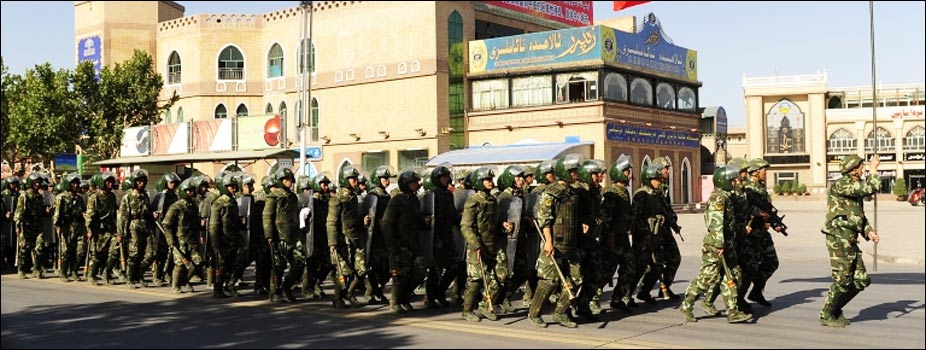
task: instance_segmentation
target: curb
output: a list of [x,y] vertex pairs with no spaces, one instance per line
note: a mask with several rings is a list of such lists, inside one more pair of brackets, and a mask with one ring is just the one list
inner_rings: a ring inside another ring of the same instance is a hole
[[[878,261],[890,263],[903,264],[908,264],[921,265],[926,264],[926,259],[920,259],[900,257],[886,255],[882,254],[878,254]],[[866,251],[865,253],[874,259],[874,253]]]

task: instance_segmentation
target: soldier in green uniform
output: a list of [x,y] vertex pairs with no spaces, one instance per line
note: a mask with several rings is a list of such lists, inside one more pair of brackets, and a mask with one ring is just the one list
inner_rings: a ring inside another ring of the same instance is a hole
[[78,235],[82,232],[79,227],[84,226],[83,207],[83,198],[79,195],[80,177],[75,172],[65,175],[63,183],[67,185],[67,190],[59,194],[55,200],[55,210],[53,216],[53,222],[59,238],[60,266],[58,273],[60,279],[66,282],[77,280],[80,263],[77,259],[77,247]]
[[715,171],[713,177],[715,188],[708,202],[704,217],[708,232],[703,239],[702,252],[702,262],[699,274],[690,284],[680,307],[680,311],[687,322],[698,322],[693,313],[693,305],[699,294],[713,289],[719,284],[721,288],[721,292],[727,308],[727,322],[732,323],[738,323],[748,321],[753,316],[739,310],[736,299],[740,270],[736,258],[734,237],[740,229],[735,217],[734,208],[735,202],[731,199],[733,189],[737,186],[739,181],[737,168],[718,167]]
[[188,275],[193,272],[188,267],[200,264],[202,260],[198,250],[200,231],[200,219],[198,209],[193,201],[196,195],[197,186],[192,177],[183,181],[179,187],[180,192],[179,199],[168,208],[163,218],[162,225],[164,229],[165,239],[172,252],[171,258],[174,262],[171,281],[173,293],[182,293],[182,287],[188,284]]
[[[770,232],[769,213],[764,212],[752,203],[761,201],[771,208],[771,200],[766,187],[766,174],[769,163],[761,158],[756,158],[747,163],[749,175],[744,185],[751,212],[751,233],[745,237],[745,255],[757,264],[753,270],[752,276],[746,273],[744,266],[744,280],[740,286],[739,296],[744,296],[752,284],[752,291],[748,295],[748,299],[769,308],[772,304],[765,299],[763,292],[767,282],[778,268],[779,262]],[[775,230],[781,232],[781,226],[775,228]]]
[[117,241],[126,240],[127,250],[127,269],[126,273],[128,281],[127,286],[131,288],[140,288],[144,279],[144,271],[140,266],[150,233],[147,226],[154,219],[149,208],[150,199],[145,188],[148,182],[148,172],[143,169],[137,169],[131,173],[130,178],[133,188],[127,193],[123,197],[119,207],[117,219]]
[[820,324],[830,327],[845,327],[850,323],[843,313],[843,307],[871,283],[864,264],[862,253],[858,246],[858,236],[878,244],[880,237],[867,219],[864,212],[864,198],[877,193],[881,183],[877,170],[881,160],[876,156],[872,157],[866,179],[863,159],[857,156],[852,155],[844,158],[840,163],[840,169],[843,176],[830,187],[827,200],[828,208],[825,225],[821,231],[824,233],[829,254],[833,283],[830,287],[820,317]]
[[538,246],[529,243],[537,243],[536,236],[535,230],[531,221],[533,214],[524,213],[523,207],[526,203],[525,192],[527,188],[525,177],[528,173],[520,165],[510,165],[499,175],[498,186],[501,191],[497,197],[498,203],[511,198],[518,198],[522,201],[521,219],[519,225],[516,247],[514,256],[508,256],[508,259],[514,259],[512,269],[509,273],[510,278],[502,285],[503,289],[500,293],[502,312],[509,313],[516,311],[509,300],[519,288],[530,280],[534,280],[527,285],[529,289],[531,284],[536,285],[536,272],[534,268],[537,260],[529,261],[529,250],[539,250]]
[[369,209],[375,212],[375,219],[368,224],[373,226],[369,244],[370,248],[368,262],[370,270],[368,275],[366,297],[369,304],[384,304],[388,303],[383,291],[391,276],[389,266],[389,259],[383,235],[382,220],[389,201],[391,197],[385,189],[390,185],[391,177],[395,176],[392,167],[387,165],[382,165],[374,169],[372,176],[373,183],[367,195],[377,197],[376,208]]
[[555,171],[558,180],[545,188],[537,207],[536,219],[543,236],[543,247],[537,263],[538,283],[528,313],[529,322],[538,327],[546,327],[546,322],[539,316],[544,303],[559,283],[570,290],[563,290],[563,295],[558,300],[554,313],[553,320],[563,326],[574,329],[578,325],[572,320],[567,312],[573,301],[572,295],[582,288],[583,278],[580,267],[581,256],[578,247],[579,235],[588,235],[589,225],[579,223],[578,213],[578,195],[571,184],[578,180],[578,169],[583,160],[580,154],[568,154],[556,162]]
[[[88,247],[89,243],[87,240],[87,227],[84,218],[90,191],[89,180],[80,179],[79,191],[77,193],[81,200],[81,207],[79,214],[81,224],[76,229],[77,242],[76,249],[76,270],[79,271],[81,266],[85,266],[85,274],[84,278],[89,280],[88,274],[89,270]],[[80,278],[74,277],[75,281]]]
[[332,270],[333,266],[330,262],[330,254],[328,246],[326,221],[328,216],[329,202],[331,197],[329,187],[331,181],[326,172],[315,176],[312,181],[313,195],[313,206],[310,213],[313,217],[313,230],[314,234],[313,247],[313,255],[307,259],[307,272],[306,281],[303,292],[309,299],[320,298],[326,296],[321,287],[324,280]]
[[[752,280],[754,276],[758,275],[759,265],[759,258],[750,247],[750,243],[747,239],[751,234],[753,228],[750,223],[750,219],[753,212],[748,200],[744,185],[748,178],[748,161],[741,157],[735,157],[727,164],[727,168],[738,170],[738,180],[733,189],[731,199],[734,205],[734,215],[738,229],[734,237],[736,254],[742,272],[736,281],[738,286],[737,299],[739,309],[747,313],[753,313],[751,306],[745,299],[746,289],[749,283],[743,282]],[[705,301],[712,306],[717,294],[718,289],[714,289],[713,294],[709,294]]]
[[19,249],[16,245],[17,239],[15,236],[15,225],[13,224],[14,208],[17,202],[20,191],[20,180],[16,175],[12,175],[0,181],[0,197],[3,197],[0,201],[0,220],[3,224],[0,240],[2,240],[2,255],[3,263],[11,266],[15,265],[16,249]]
[[[263,235],[263,212],[265,205],[265,199],[274,185],[273,176],[265,176],[262,180],[262,187],[261,191],[254,192],[249,223],[250,231],[250,235],[248,251],[249,255],[248,266],[252,260],[255,264],[255,277],[254,290],[255,294],[266,295],[269,289],[272,265],[270,257],[269,247]],[[245,188],[248,188],[248,181],[245,179]]]
[[234,173],[239,177],[239,188],[238,193],[233,202],[235,206],[235,210],[238,210],[239,200],[246,197],[250,202],[249,212],[244,216],[239,216],[242,223],[237,233],[232,234],[232,255],[234,259],[229,275],[228,285],[236,288],[235,293],[237,293],[237,286],[245,287],[242,281],[245,270],[251,263],[249,252],[249,242],[255,231],[250,230],[250,223],[253,216],[258,216],[254,211],[254,179],[249,175],[242,171]]
[[[610,279],[602,282],[609,282],[614,273],[618,272],[617,284],[613,290],[610,304],[612,308],[619,309],[626,312],[630,311],[629,307],[633,302],[632,293],[637,281],[633,279],[636,272],[634,266],[636,261],[630,240],[631,226],[633,220],[630,193],[628,187],[632,178],[632,167],[630,158],[626,156],[620,156],[609,169],[609,175],[613,183],[606,188],[603,194],[602,208],[603,222],[603,243],[610,253],[605,274]],[[603,288],[605,284],[599,284],[599,289]]]
[[447,166],[439,165],[429,173],[430,182],[435,187],[431,190],[434,195],[434,240],[432,249],[433,265],[429,267],[426,285],[426,303],[429,307],[449,305],[446,296],[447,289],[454,280],[465,267],[457,262],[456,255],[457,246],[453,236],[453,226],[459,222],[458,212],[454,205],[454,199],[453,194],[449,189],[451,181],[451,171]]
[[41,231],[40,218],[48,214],[40,190],[44,185],[45,178],[34,172],[25,179],[26,191],[18,196],[16,210],[14,214],[14,223],[17,236],[19,240],[19,255],[17,260],[18,274],[20,278],[26,278],[26,268],[32,265],[34,278],[44,278],[45,267],[43,263],[46,261],[45,252],[45,241]]
[[[681,298],[670,289],[681,262],[681,256],[677,242],[672,232],[680,234],[681,228],[677,223],[677,215],[671,205],[671,200],[669,190],[669,186],[661,186],[659,193],[663,200],[665,207],[665,222],[663,225],[664,229],[659,233],[660,237],[661,251],[663,255],[664,266],[660,280],[660,297],[664,300],[676,300]],[[668,156],[654,158],[653,164],[660,167],[664,183],[669,180],[671,164]]]
[[399,175],[398,182],[399,193],[393,194],[388,204],[382,220],[384,242],[389,253],[389,262],[391,274],[393,278],[390,305],[391,310],[397,314],[402,314],[412,311],[411,296],[413,291],[425,277],[426,269],[420,246],[420,230],[424,223],[420,210],[420,203],[416,193],[420,187],[420,176],[413,170],[405,170]]
[[[158,286],[164,285],[165,277],[172,268],[168,254],[167,244],[160,230],[154,230],[149,241],[148,252],[146,252],[145,261],[143,265],[146,270],[153,265],[153,285]],[[177,189],[181,182],[180,176],[173,172],[168,172],[162,176],[163,189],[159,189],[162,197],[155,205],[152,209],[155,220],[162,221],[164,215],[169,207],[178,200],[178,196]]]
[[579,196],[578,214],[579,222],[589,227],[588,234],[579,236],[579,248],[582,256],[581,263],[582,274],[586,288],[582,289],[577,297],[577,314],[591,321],[596,321],[601,309],[598,301],[600,294],[598,286],[605,283],[614,275],[606,273],[608,251],[601,243],[602,204],[601,184],[604,174],[603,162],[591,159],[583,162],[579,168],[579,181],[572,184]]
[[244,222],[240,216],[235,196],[238,191],[241,177],[239,173],[226,173],[217,180],[217,186],[222,193],[211,205],[209,231],[211,247],[215,261],[213,289],[213,297],[220,298],[227,297],[226,290],[233,296],[240,296],[232,282],[228,284],[230,275],[237,257],[236,241],[243,227]]
[[96,185],[98,189],[89,196],[85,216],[85,221],[87,225],[88,241],[93,243],[90,251],[93,255],[89,272],[88,280],[93,284],[99,284],[97,277],[101,270],[106,284],[113,284],[112,270],[120,261],[120,244],[116,242],[117,222],[117,200],[113,190],[118,181],[113,173],[107,172],[96,178]]
[[[496,199],[492,194],[494,173],[489,167],[480,167],[472,174],[473,186],[476,192],[466,200],[461,222],[461,230],[466,242],[467,281],[464,297],[462,317],[469,321],[479,322],[480,318],[472,312],[481,294],[487,296],[480,305],[479,310],[486,318],[494,321],[499,319],[494,312],[495,306],[499,301],[499,282],[507,279],[507,264],[504,247],[505,236],[498,227],[498,207]],[[511,229],[511,224],[504,222],[506,232]]]
[[[305,262],[303,237],[297,237],[298,229],[298,200],[292,188],[295,181],[295,177],[291,169],[283,168],[277,170],[274,175],[276,185],[265,199],[265,207],[263,213],[263,221],[265,238],[271,248],[271,258],[273,262],[273,272],[270,283],[270,301],[275,302],[285,301],[295,302],[296,300],[292,292],[292,288],[296,281],[301,278]],[[288,263],[290,267],[289,274],[283,279],[283,274]]]
[[335,267],[331,277],[334,284],[334,297],[333,306],[337,308],[346,308],[345,300],[349,300],[354,307],[359,305],[356,297],[349,294],[353,290],[349,286],[363,280],[366,276],[365,259],[365,234],[363,230],[365,218],[360,216],[360,208],[357,196],[359,172],[351,166],[347,166],[341,169],[340,178],[340,188],[336,196],[329,199],[329,207],[327,219],[327,236],[328,248],[332,258],[331,262]]
[[658,165],[651,165],[641,171],[641,188],[634,193],[632,202],[633,224],[632,229],[634,253],[637,258],[636,266],[637,270],[634,281],[640,281],[640,290],[635,297],[651,305],[656,305],[656,301],[650,293],[656,282],[661,277],[664,266],[661,241],[664,236],[663,232],[666,219],[665,202],[661,188],[663,182],[662,167]]

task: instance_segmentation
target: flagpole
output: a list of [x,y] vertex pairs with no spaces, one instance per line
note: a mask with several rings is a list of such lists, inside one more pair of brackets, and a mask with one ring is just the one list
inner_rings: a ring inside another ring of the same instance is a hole
[[[870,35],[871,57],[872,107],[873,137],[873,153],[872,157],[879,157],[878,152],[879,140],[878,136],[877,115],[876,113],[877,109],[876,74],[875,55],[875,36],[874,27],[873,0],[869,0],[870,24]],[[878,233],[878,195],[881,185],[880,183],[874,197],[874,231]],[[874,242],[874,254],[873,271],[877,273],[878,259],[878,241]],[[871,169],[877,175],[877,169]]]

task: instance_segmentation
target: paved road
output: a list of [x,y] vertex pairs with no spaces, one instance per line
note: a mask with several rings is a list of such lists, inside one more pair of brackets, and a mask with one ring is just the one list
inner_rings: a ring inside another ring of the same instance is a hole
[[[188,347],[367,348],[371,347],[536,348],[680,348],[926,348],[926,274],[922,263],[880,262],[878,273],[872,273],[873,284],[845,308],[853,324],[844,330],[821,327],[817,320],[830,279],[826,253],[820,233],[819,202],[777,203],[788,216],[792,236],[776,239],[783,266],[772,279],[766,294],[774,305],[770,310],[758,306],[754,324],[728,325],[723,318],[703,318],[696,324],[683,324],[676,302],[665,302],[655,307],[643,305],[633,314],[605,313],[601,322],[580,324],[578,330],[552,326],[540,330],[526,323],[524,311],[496,322],[471,323],[460,320],[458,308],[416,311],[411,317],[397,318],[381,308],[367,307],[357,310],[334,310],[325,302],[274,305],[254,296],[219,301],[209,298],[204,290],[194,294],[172,295],[164,288],[129,290],[121,286],[91,287],[84,283],[65,284],[56,279],[20,280],[13,275],[2,276],[0,342],[3,348],[40,347],[93,348]],[[881,252],[923,258],[923,209],[879,203],[882,237]],[[695,234],[701,214],[683,214],[681,219],[687,241],[681,244],[684,258],[675,290],[680,293],[696,273],[701,233]],[[696,307],[695,315],[704,317]]]

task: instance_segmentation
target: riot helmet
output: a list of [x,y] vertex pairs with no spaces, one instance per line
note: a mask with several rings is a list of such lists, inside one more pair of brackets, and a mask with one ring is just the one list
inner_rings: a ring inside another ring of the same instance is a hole
[[747,168],[750,173],[761,170],[762,168],[766,168],[770,167],[770,165],[767,161],[762,158],[757,158],[750,160],[747,164]]
[[306,190],[311,190],[312,188],[312,178],[308,176],[302,175],[300,175],[297,180],[296,182],[297,192],[301,193],[305,191]]
[[733,182],[738,178],[739,174],[738,169],[734,167],[720,166],[715,169],[713,176],[713,183],[715,187],[722,189],[726,191],[732,191],[734,187]]
[[313,179],[311,184],[313,191],[318,192],[323,192],[321,184],[326,183],[330,185],[331,181],[329,177],[329,173],[327,171],[316,175]]
[[499,177],[498,182],[498,187],[501,192],[508,188],[516,186],[516,177],[520,176],[523,178],[527,173],[522,166],[516,165],[510,165],[504,169]]
[[410,193],[415,191],[417,189],[412,189],[411,186],[412,183],[418,183],[421,179],[420,175],[413,169],[406,169],[399,175],[398,182],[399,190],[405,193]]
[[656,179],[660,180],[664,180],[662,173],[663,168],[658,165],[649,165],[642,171],[641,178],[643,185],[650,186],[650,180]]
[[555,174],[558,179],[565,182],[570,183],[574,182],[571,171],[578,171],[579,168],[584,161],[584,157],[580,154],[576,153],[570,153],[559,159],[556,163],[555,170]]
[[579,180],[585,183],[589,184],[593,184],[592,174],[602,174],[604,171],[603,163],[599,160],[593,159],[588,159],[583,162],[579,168]]
[[538,164],[534,172],[535,176],[535,180],[539,183],[544,184],[549,184],[549,182],[545,175],[548,173],[555,173],[556,160],[550,160],[545,160]]
[[609,169],[609,175],[612,182],[625,182],[625,183],[630,181],[629,177],[624,173],[628,169],[632,169],[632,164],[630,156],[622,154]]
[[[484,191],[492,189],[490,188],[486,188],[484,181],[486,180],[493,181],[495,176],[494,170],[490,167],[480,167],[473,172],[471,176],[472,184],[474,189],[480,191]],[[494,188],[494,182],[493,185]]]
[[359,177],[359,173],[356,168],[349,164],[347,164],[341,168],[339,175],[339,187],[350,187],[349,180],[351,177],[356,179]]
[[445,163],[437,166],[431,171],[426,182],[430,182],[434,187],[441,186],[440,177],[447,176],[449,180],[453,180],[452,179],[453,170],[449,163]]

